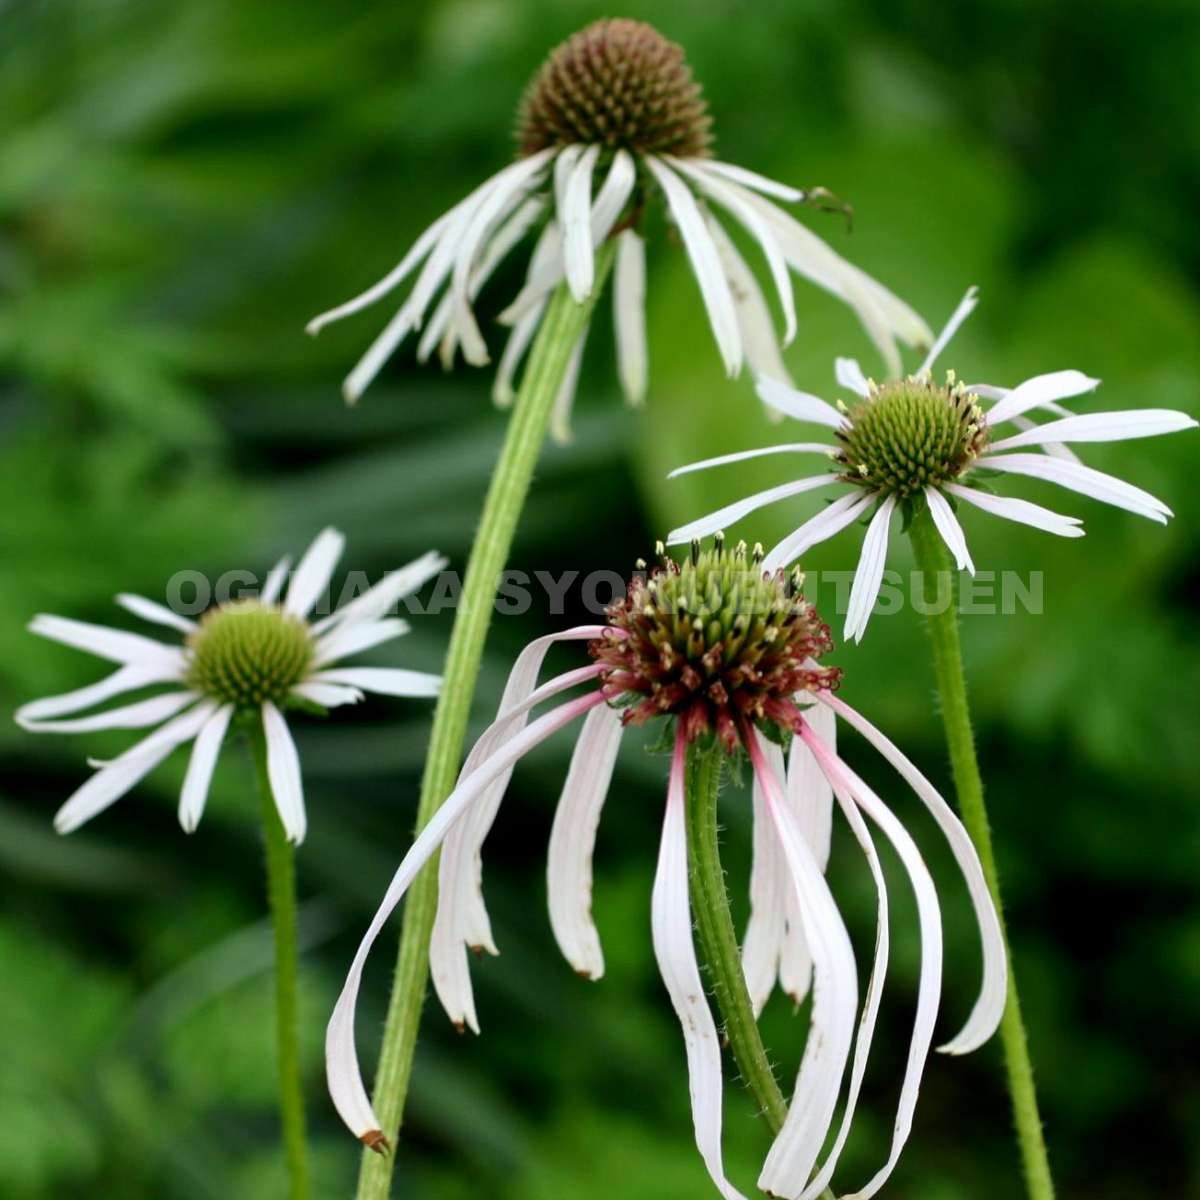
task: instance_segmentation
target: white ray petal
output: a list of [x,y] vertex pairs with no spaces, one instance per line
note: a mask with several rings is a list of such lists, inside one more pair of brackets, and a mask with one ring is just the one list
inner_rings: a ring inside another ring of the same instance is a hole
[[317,637],[328,629],[358,622],[373,621],[388,615],[400,599],[414,593],[448,566],[448,559],[435,551],[430,551],[415,560],[386,574],[367,591],[310,626],[310,632]]
[[360,667],[356,668],[342,668],[320,671],[312,675],[309,682],[343,685],[382,695],[401,697],[436,697],[440,692],[442,679],[439,675],[405,669]]
[[753,511],[780,500],[838,482],[839,477],[834,474],[824,474],[779,485],[730,504],[671,532],[667,538],[668,546],[690,542],[694,538],[704,538],[735,523]]
[[772,1146],[758,1180],[760,1189],[788,1200],[802,1196],[832,1120],[853,1039],[858,999],[857,971],[850,939],[822,873],[784,796],[763,755],[761,734],[751,729],[748,749],[755,772],[762,786],[768,812],[787,862],[806,940],[814,962],[812,1022],[788,1115]]
[[675,478],[693,472],[764,456],[782,453],[814,453],[828,456],[834,447],[826,443],[791,443],[759,448],[726,454],[688,464],[675,469],[668,474],[667,479]]
[[47,614],[37,614],[28,626],[30,632],[109,660],[134,666],[174,671],[178,676],[182,676],[185,664],[182,650],[141,635]]
[[288,840],[297,845],[303,841],[306,831],[306,816],[301,772],[297,751],[285,719],[273,702],[267,701],[262,704],[262,718],[267,750],[268,777],[275,806]]
[[868,380],[857,360],[852,358],[838,357],[835,361],[835,377],[840,386],[844,387],[862,397],[868,396],[870,391]]
[[850,595],[843,636],[847,640],[861,641],[880,590],[888,545],[890,520],[897,501],[894,495],[889,495],[883,501],[868,526]]
[[633,229],[627,229],[620,234],[617,241],[614,286],[614,321],[618,361],[618,372],[627,401],[632,404],[641,404],[646,395],[648,372],[645,302],[645,249],[643,240]]
[[363,693],[359,688],[313,679],[309,679],[294,686],[291,691],[292,695],[325,708],[331,708],[360,703],[363,698]]
[[764,571],[774,571],[797,560],[809,549],[829,539],[856,521],[870,508],[877,498],[875,494],[853,491],[836,499],[820,512],[802,524],[768,553],[762,563]]
[[344,550],[345,538],[341,532],[328,526],[314,540],[301,559],[292,577],[284,606],[284,612],[299,618],[306,618],[329,584],[334,569]]
[[1195,427],[1198,423],[1186,413],[1165,409],[1143,409],[1080,415],[1045,423],[992,443],[989,448],[992,453],[1053,441],[1066,442],[1103,442],[1128,440],[1161,435]]
[[713,173],[704,171],[686,160],[672,160],[673,165],[697,183],[702,190],[734,216],[759,246],[764,255],[784,313],[785,331],[783,342],[785,346],[793,342],[796,332],[796,316],[794,298],[788,267],[774,230],[756,208],[744,200],[737,190]]
[[564,230],[564,258],[568,286],[576,303],[581,303],[590,296],[594,281],[594,251],[591,233],[592,177],[600,149],[599,144],[592,144],[585,149],[572,169],[564,190],[563,205],[558,214]]
[[859,732],[897,771],[927,808],[942,830],[966,883],[975,913],[981,939],[983,955],[983,975],[980,994],[964,1027],[954,1039],[939,1048],[944,1053],[961,1054],[973,1051],[989,1039],[998,1027],[1004,1010],[1007,992],[1007,958],[998,915],[990,895],[974,845],[958,817],[929,781],[886,735],[857,711],[830,692],[820,692],[817,699]]
[[196,737],[181,792],[178,812],[180,824],[186,833],[193,833],[197,827],[205,806],[218,756],[234,710],[234,705],[225,705],[212,712],[201,727]]
[[[745,359],[756,376],[770,378],[790,386],[792,381],[783,360],[768,304],[758,283],[747,263],[719,222],[708,213],[706,224],[718,253],[733,298]],[[770,409],[768,415],[777,419],[779,415]]]
[[567,206],[567,191],[571,175],[584,150],[583,144],[570,144],[563,148],[554,159],[552,174],[554,199],[556,218],[560,227],[565,227],[565,214]]
[[673,756],[658,861],[653,885],[651,914],[653,947],[662,979],[682,1028],[688,1067],[689,1087],[696,1144],[712,1180],[726,1200],[746,1200],[726,1178],[721,1147],[723,1095],[720,1044],[699,971],[693,941],[689,894],[684,784],[686,743],[679,731]]
[[1078,463],[1070,463],[1038,453],[1030,454],[1015,453],[994,456],[989,454],[977,460],[976,466],[1045,480],[1164,524],[1173,513],[1163,502],[1147,492],[1115,477]]
[[[515,398],[514,382],[516,371],[530,344],[546,308],[550,291],[561,276],[561,230],[553,219],[543,229],[534,246],[521,295],[529,289],[532,281],[538,278],[557,262],[557,274],[553,275],[552,283],[540,293],[540,299],[531,305],[516,319],[501,356],[492,393],[494,403],[501,407],[508,407]],[[515,307],[521,298],[520,294],[511,307]],[[500,321],[505,324],[505,314],[501,313]]]
[[202,702],[168,722],[100,769],[71,796],[56,813],[54,820],[55,829],[62,834],[70,833],[122,797],[157,766],[179,745],[193,738],[217,706],[209,702]]
[[291,565],[291,560],[289,556],[284,556],[272,567],[265,580],[259,594],[259,602],[264,605],[274,605],[279,599]]
[[46,733],[83,733],[108,729],[137,729],[156,724],[172,716],[187,705],[199,699],[198,693],[189,691],[165,694],[89,716],[55,720],[31,721],[18,715],[18,723],[28,731]]
[[953,510],[948,502],[937,488],[930,485],[924,489],[931,516],[940,535],[953,556],[958,570],[965,570],[974,576],[975,568],[967,546],[965,536]]
[[647,155],[643,160],[663,191],[672,217],[684,242],[708,315],[710,324],[728,375],[734,378],[742,367],[742,346],[734,303],[716,248],[691,191],[670,168],[653,156]]
[[[780,973],[781,956],[787,935],[786,902],[790,889],[790,877],[768,813],[762,787],[755,778],[752,792],[753,850],[749,887],[750,909],[742,944],[742,968],[755,1017],[760,1015]],[[770,769],[782,778],[784,774],[782,752],[774,743],[768,743],[765,752]],[[803,932],[799,930],[799,940],[803,945]]]
[[802,190],[771,179],[741,166],[711,159],[679,159],[668,156],[668,161],[676,165],[688,164],[693,170],[719,179],[726,180],[761,193],[794,203],[803,202],[807,194]]
[[609,235],[625,208],[636,184],[637,170],[632,156],[625,149],[619,149],[614,156],[608,172],[592,206],[591,215],[591,240],[596,245],[602,243]]
[[600,979],[605,968],[599,937],[591,915],[593,853],[598,825],[618,754],[622,729],[620,714],[606,705],[593,709],[585,720],[572,757],[570,768],[555,812],[547,859],[547,890],[550,921],[557,942],[565,958],[578,973],[587,978]]
[[[1077,454],[1063,443],[1059,442],[1044,443],[1041,449],[1045,454],[1077,464],[1082,462]],[[1037,428],[1037,423],[1022,415],[1012,417],[1012,422],[1019,430],[1026,431]],[[1064,413],[1068,412],[1064,409],[1060,409]]]
[[921,374],[931,369],[941,352],[953,337],[966,319],[971,315],[978,303],[978,287],[971,286],[930,348],[917,373]]
[[317,640],[313,660],[314,667],[321,667],[351,656],[406,634],[410,627],[406,621],[396,618],[389,618],[376,621],[359,621],[337,627]]
[[1028,501],[1016,498],[996,496],[957,484],[948,483],[942,486],[945,491],[993,515],[1019,523],[1025,524],[1062,537],[1081,537],[1085,534],[1077,518],[1062,515]]
[[[1052,402],[1094,391],[1102,380],[1090,377],[1077,370],[1069,369],[1044,374],[1027,379],[1010,391],[999,389],[1003,394],[987,414],[989,424],[994,425],[1007,421],[1036,407],[1046,407]],[[970,390],[982,396],[993,389],[982,389],[972,386]]]
[[174,612],[165,606],[136,594],[122,593],[116,596],[116,603],[130,612],[149,622],[175,629],[186,634],[197,630],[197,623]]
[[560,445],[569,443],[572,437],[570,421],[578,385],[589,326],[585,328],[575,343],[552,407],[549,425],[549,432],[552,439]]
[[97,683],[66,693],[33,701],[19,708],[13,718],[24,728],[31,728],[44,719],[59,716],[87,708],[127,691],[131,691],[153,683],[173,682],[182,678],[182,671],[176,665],[150,666],[136,666],[126,665]]
[[363,1083],[356,1052],[354,1025],[357,998],[366,959],[377,937],[421,867],[434,854],[450,829],[459,821],[494,779],[511,768],[522,756],[561,727],[605,700],[599,691],[564,704],[538,720],[509,741],[467,778],[461,778],[455,789],[420,832],[396,872],[358,948],[326,1030],[326,1068],[330,1095],[341,1118],[359,1139],[381,1132]]
[[797,420],[822,425],[837,430],[847,424],[846,419],[836,408],[817,396],[805,393],[771,378],[761,377],[756,380],[756,390],[764,403]]

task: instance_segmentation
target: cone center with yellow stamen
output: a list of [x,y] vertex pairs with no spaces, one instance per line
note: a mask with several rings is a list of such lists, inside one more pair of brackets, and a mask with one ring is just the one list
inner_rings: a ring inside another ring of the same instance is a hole
[[790,725],[796,711],[791,701],[796,694],[839,685],[841,669],[817,666],[813,661],[833,648],[829,630],[801,593],[802,574],[762,571],[760,548],[749,554],[744,543],[727,551],[719,534],[712,549],[702,551],[696,543],[688,560],[680,565],[666,557],[660,545],[661,566],[649,576],[635,576],[626,596],[608,609],[609,632],[589,645],[592,656],[606,667],[601,679],[608,698],[622,704],[626,723],[641,723],[663,715],[678,717],[690,741],[712,730],[728,750],[738,747],[744,723]]
[[517,132],[520,154],[529,155],[544,149],[575,144],[596,144],[611,150],[622,148],[638,154],[670,154],[685,158],[708,155],[711,120],[699,86],[694,80],[682,48],[666,39],[650,25],[629,19],[608,19],[595,22],[557,46],[528,87],[521,106]]
[[303,680],[313,659],[314,646],[306,623],[280,610],[253,600],[232,603],[210,611],[201,620],[200,627],[187,638],[192,657],[188,680],[194,688],[222,704],[233,704],[241,708],[260,707],[266,700],[282,706],[294,686]]
[[936,383],[929,374],[871,386],[870,394],[848,408],[849,426],[836,433],[841,444],[834,460],[841,464],[844,481],[903,499],[929,486],[957,480],[986,447],[989,433],[977,397],[949,372],[945,384]]

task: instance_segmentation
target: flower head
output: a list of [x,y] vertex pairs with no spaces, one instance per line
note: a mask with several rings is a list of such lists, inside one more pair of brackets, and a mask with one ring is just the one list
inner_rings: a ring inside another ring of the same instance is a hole
[[[297,844],[305,836],[306,818],[298,756],[283,713],[295,706],[323,709],[360,701],[365,691],[396,696],[436,696],[440,678],[404,669],[335,666],[338,662],[408,632],[406,622],[385,615],[400,598],[413,592],[444,567],[446,561],[433,552],[385,576],[379,583],[328,616],[312,622],[310,614],[327,586],[345,543],[342,534],[328,528],[315,539],[292,575],[285,600],[280,599],[291,561],[285,558],[271,570],[258,597],[215,606],[196,622],[144,597],[122,594],[116,601],[139,618],[183,633],[183,646],[173,646],[145,636],[43,614],[33,618],[31,631],[122,664],[110,677],[71,693],[31,702],[17,711],[16,721],[31,732],[82,733],[105,729],[158,728],[117,758],[105,764],[65,802],[54,820],[59,833],[69,833],[122,797],[181,744],[195,743],[180,798],[179,819],[185,830],[191,833],[200,821],[220,748],[231,725],[261,723],[266,742],[271,789],[286,833]],[[171,685],[166,693],[90,715],[59,719],[151,685]]]
[[[699,728],[698,705],[720,733],[723,713],[735,726],[754,775],[754,859],[743,965],[751,998],[760,1009],[777,981],[797,999],[812,987],[811,1027],[790,1110],[763,1166],[759,1185],[774,1196],[812,1200],[829,1184],[851,1125],[874,1032],[888,960],[887,890],[867,820],[883,833],[903,862],[916,894],[922,959],[912,1037],[888,1159],[857,1196],[871,1197],[886,1181],[908,1136],[940,997],[942,946],[937,891],[912,838],[891,811],[836,752],[836,719],[852,724],[891,762],[939,824],[967,881],[984,948],[983,982],[978,1000],[961,1033],[941,1049],[962,1054],[982,1044],[996,1028],[1005,1004],[1006,960],[999,925],[972,842],[950,808],[919,770],[879,730],[830,691],[839,674],[799,655],[828,650],[828,633],[787,580],[763,572],[756,556],[716,547],[634,585],[604,624],[577,627],[530,642],[513,665],[496,719],[475,744],[452,791],[402,861],[353,961],[327,1030],[326,1057],[331,1096],[346,1124],[368,1145],[381,1150],[387,1145],[363,1085],[355,1047],[355,1008],[364,965],[374,941],[422,865],[440,848],[438,908],[430,949],[431,974],[440,1001],[456,1027],[479,1030],[467,950],[497,952],[481,888],[481,850],[517,762],[554,732],[584,718],[550,834],[547,875],[550,922],[563,955],[582,977],[599,979],[605,961],[591,913],[593,847],[623,733],[658,687],[678,700],[652,709],[674,726],[664,817],[651,905],[653,950],[685,1040],[697,1148],[724,1200],[744,1200],[725,1175],[722,1156],[722,1070],[718,1035],[697,964],[688,887],[685,762]],[[824,874],[835,799],[863,852],[877,889],[879,917],[875,962],[861,1004],[854,950]],[[545,655],[557,643],[587,643],[593,660],[537,685]],[[714,699],[696,680],[677,691],[687,670],[712,673],[730,697],[748,696],[744,706]],[[581,686],[586,690],[531,721],[533,708]],[[743,596],[759,614],[743,629],[737,624]],[[843,1094],[842,1117],[820,1163]],[[775,737],[791,741],[787,764]],[[722,676],[720,662],[741,674]]]
[[[512,329],[497,369],[494,398],[503,405],[514,397],[514,379],[556,288],[565,281],[577,303],[589,298],[597,286],[596,253],[605,242],[616,240],[613,295],[619,375],[628,400],[640,403],[647,388],[644,215],[653,206],[664,205],[689,259],[722,360],[732,378],[747,360],[755,372],[785,382],[789,379],[778,349],[797,332],[791,272],[798,273],[852,307],[878,348],[890,373],[900,370],[896,340],[926,346],[933,335],[912,308],[840,256],[777,204],[825,203],[823,188],[805,192],[711,157],[711,120],[682,50],[647,24],[629,20],[601,20],[577,33],[552,52],[525,92],[518,121],[519,156],[428,227],[396,267],[367,291],[308,323],[312,333],[383,298],[420,267],[411,293],[345,381],[345,397],[354,403],[406,336],[421,329],[416,356],[423,362],[437,350],[447,369],[459,351],[475,366],[489,362],[488,348],[474,316],[473,302],[496,268],[533,230],[538,229],[523,288],[499,318]],[[759,284],[717,216],[718,209],[743,228],[764,254],[784,319],[781,340]],[[552,431],[565,438],[586,329],[579,342],[556,405]]]
[[[831,429],[834,442],[792,443],[732,453],[677,468],[671,476],[777,453],[821,454],[829,460],[829,470],[751,495],[672,531],[667,544],[684,543],[722,529],[763,506],[794,495],[836,484],[852,487],[772,549],[763,559],[766,569],[780,569],[859,519],[870,518],[847,615],[843,637],[861,640],[880,588],[892,516],[899,506],[910,520],[925,507],[960,570],[975,570],[956,511],[957,502],[1064,537],[1082,537],[1081,521],[1020,499],[992,494],[990,478],[1011,473],[1042,479],[1164,524],[1173,513],[1164,503],[1143,490],[1083,464],[1066,443],[1114,441],[1155,436],[1193,427],[1198,423],[1185,413],[1161,408],[1075,415],[1059,402],[1094,391],[1100,381],[1073,369],[1031,377],[1012,389],[985,384],[964,384],[952,370],[940,382],[933,374],[934,362],[977,303],[974,287],[965,296],[918,370],[904,379],[879,384],[867,377],[855,360],[836,360],[836,377],[851,399],[834,404],[766,378],[758,380],[763,400],[787,416]],[[1056,418],[1035,424],[1030,414]]]

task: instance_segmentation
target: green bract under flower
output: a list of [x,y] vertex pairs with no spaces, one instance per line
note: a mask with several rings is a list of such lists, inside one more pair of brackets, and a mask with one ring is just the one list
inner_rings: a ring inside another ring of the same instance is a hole
[[700,87],[693,79],[682,48],[669,41],[648,24],[626,19],[600,20],[573,35],[553,51],[526,91],[518,120],[519,153],[529,155],[549,147],[592,143],[613,150],[623,148],[636,153],[702,157],[708,154],[711,121]]
[[799,693],[838,686],[840,669],[816,666],[815,660],[832,648],[829,630],[799,590],[804,578],[798,571],[763,573],[760,548],[749,554],[744,543],[727,551],[719,534],[713,549],[702,551],[695,543],[690,558],[681,565],[662,555],[662,566],[647,578],[636,576],[625,597],[607,611],[611,632],[591,644],[592,655],[607,667],[601,679],[609,699],[625,702],[624,721],[638,724],[663,714],[679,717],[689,741],[712,729],[730,751],[741,743],[745,722],[791,726],[798,714],[792,699]]
[[240,708],[258,708],[267,700],[281,707],[294,687],[303,680],[313,658],[313,644],[306,624],[275,606],[267,606],[253,600],[225,605],[206,614],[197,631],[188,637],[192,658],[188,681],[193,687],[221,703],[231,703]]
[[836,433],[841,445],[834,460],[843,466],[845,482],[904,499],[930,486],[956,481],[987,446],[987,426],[976,396],[949,372],[945,384],[938,384],[927,374],[881,385],[871,384],[869,394],[848,408],[849,425]]

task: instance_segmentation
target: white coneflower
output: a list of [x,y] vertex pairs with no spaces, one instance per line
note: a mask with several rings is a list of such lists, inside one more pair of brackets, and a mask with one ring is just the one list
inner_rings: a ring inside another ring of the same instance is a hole
[[[283,713],[294,704],[329,708],[361,700],[364,692],[410,697],[436,696],[440,677],[410,670],[336,665],[340,661],[407,633],[406,622],[386,615],[398,600],[416,590],[447,564],[433,551],[387,575],[379,583],[328,616],[312,622],[308,617],[327,586],[344,546],[343,534],[328,528],[315,539],[292,574],[285,600],[279,601],[291,563],[286,557],[271,570],[258,597],[214,607],[196,622],[144,597],[122,593],[116,602],[141,619],[182,632],[185,643],[178,647],[138,634],[45,614],[34,617],[30,631],[122,665],[106,679],[73,692],[28,703],[15,716],[26,730],[43,733],[84,733],[107,729],[160,728],[103,766],[65,802],[54,819],[57,831],[68,834],[118,800],[182,744],[195,742],[179,800],[179,820],[191,833],[200,821],[221,745],[232,722],[261,722],[267,748],[270,786],[282,825],[290,842],[299,843],[305,835],[306,819],[299,760]],[[168,692],[88,716],[62,717],[152,685],[171,685]]]
[[[355,402],[406,335],[422,328],[417,357],[423,361],[437,349],[448,367],[459,347],[472,365],[488,363],[488,351],[471,309],[474,298],[501,261],[547,215],[532,254],[524,287],[500,319],[513,327],[496,375],[495,398],[503,404],[513,398],[513,378],[554,290],[565,279],[577,302],[589,297],[596,280],[595,251],[607,238],[616,237],[614,300],[619,376],[628,400],[640,403],[646,390],[645,251],[641,229],[647,205],[663,201],[688,255],[726,371],[735,377],[746,359],[757,373],[787,379],[766,301],[748,266],[714,215],[715,205],[744,229],[764,253],[783,313],[785,345],[797,329],[790,269],[852,306],[883,356],[890,374],[901,368],[895,340],[927,346],[931,331],[909,306],[839,255],[772,201],[820,203],[827,192],[807,193],[710,157],[710,116],[681,48],[644,23],[622,19],[596,21],[555,49],[526,91],[518,126],[518,160],[490,178],[427,229],[393,270],[365,293],[309,322],[309,332],[379,301],[425,262],[409,296],[345,381],[345,396]],[[554,429],[563,436],[574,389],[571,371],[558,400]]]
[[[831,428],[837,443],[792,443],[727,454],[678,468],[671,476],[777,453],[819,454],[831,458],[831,469],[751,495],[671,532],[668,544],[680,544],[725,528],[762,506],[808,491],[845,483],[852,488],[770,550],[764,564],[769,570],[786,565],[860,519],[870,517],[846,615],[844,637],[862,639],[881,584],[892,516],[899,507],[913,516],[924,504],[960,570],[975,571],[955,509],[958,500],[991,514],[1065,537],[1082,537],[1081,521],[1021,499],[996,495],[978,485],[995,474],[1017,474],[1045,480],[1164,524],[1173,513],[1163,502],[1139,488],[1082,464],[1065,443],[1119,441],[1160,435],[1193,427],[1198,423],[1185,413],[1160,408],[1075,415],[1057,402],[1095,390],[1100,381],[1075,370],[1061,370],[1027,379],[1014,388],[962,383],[951,370],[940,384],[931,373],[935,360],[976,304],[976,289],[970,289],[914,375],[878,385],[851,359],[836,359],[836,380],[855,397],[835,405],[767,378],[759,379],[759,394],[768,405],[797,420]],[[1029,417],[1035,411],[1058,418],[1036,425]],[[997,436],[1005,423],[1015,424],[1018,432]]]
[[[370,948],[419,869],[441,847],[437,930],[431,946],[432,973],[441,1002],[454,1023],[478,1029],[467,963],[466,947],[494,949],[480,886],[480,850],[516,763],[543,740],[580,716],[585,718],[554,820],[548,859],[548,900],[554,936],[570,964],[588,979],[603,975],[604,961],[591,914],[592,849],[624,725],[664,718],[674,724],[674,749],[652,906],[652,937],[657,962],[684,1034],[697,1146],[712,1178],[727,1200],[741,1196],[725,1175],[721,1151],[722,1075],[719,1037],[699,973],[689,900],[684,763],[692,743],[749,755],[756,781],[755,904],[744,964],[757,1000],[782,956],[806,957],[815,978],[812,1024],[792,1103],[761,1173],[759,1186],[780,1197],[814,1197],[827,1186],[849,1129],[874,1030],[888,953],[887,894],[864,812],[895,847],[916,889],[923,950],[916,1018],[890,1154],[880,1172],[856,1195],[871,1196],[888,1176],[908,1135],[940,996],[942,948],[937,893],[912,839],[889,809],[837,755],[829,729],[834,714],[861,731],[899,771],[943,828],[966,879],[982,935],[984,964],[982,992],[965,1028],[944,1050],[965,1053],[987,1040],[999,1022],[1006,995],[1006,961],[998,920],[970,839],[937,791],[882,733],[832,694],[841,672],[816,661],[830,649],[829,631],[783,571],[767,575],[741,545],[730,552],[718,546],[635,581],[603,625],[583,626],[538,639],[524,649],[513,668],[498,717],[476,744],[452,793],[406,854],[356,954],[327,1031],[327,1071],[333,1100],[345,1122],[366,1144],[381,1150],[387,1143],[363,1086],[355,1049],[354,1016],[362,972]],[[812,831],[829,826],[834,795],[866,856],[880,896],[876,958],[855,1037],[859,982],[849,936],[823,876],[823,835]],[[536,686],[541,664],[552,643],[586,640],[593,662]],[[582,683],[590,690],[527,724],[533,707]],[[826,1161],[816,1165],[844,1089],[847,1103]],[[794,737],[786,781],[778,748],[764,740]]]

